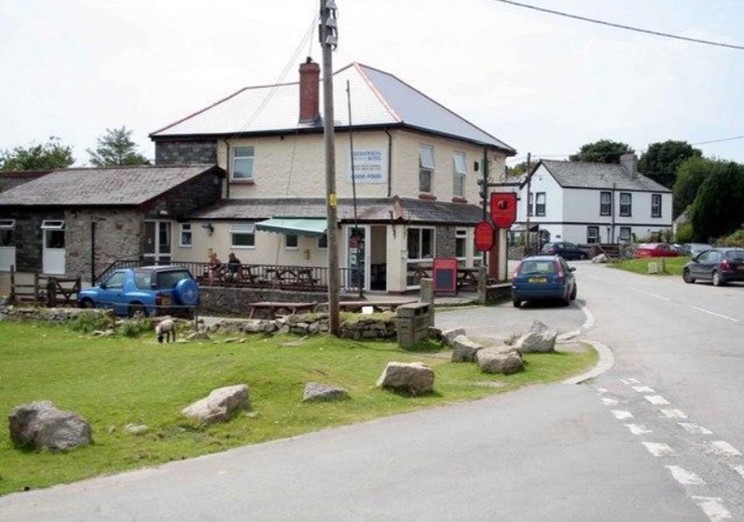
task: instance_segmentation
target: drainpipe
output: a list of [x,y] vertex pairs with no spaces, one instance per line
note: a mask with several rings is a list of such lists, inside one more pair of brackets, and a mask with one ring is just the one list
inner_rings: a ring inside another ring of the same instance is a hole
[[96,221],[91,220],[91,227],[90,231],[91,235],[91,252],[90,256],[91,268],[91,285],[94,286],[96,278],[95,260],[96,242]]
[[388,166],[387,164],[388,170],[388,178],[387,197],[391,197],[392,185],[392,137],[388,129],[385,127],[385,132],[388,137],[388,156],[387,160]]
[[[611,231],[610,238],[608,238],[610,243],[613,244],[615,243],[614,236],[615,238],[615,205],[616,185],[614,182],[612,187],[611,210]],[[619,204],[618,207],[619,209]]]
[[230,187],[230,147],[227,138],[223,138],[226,148],[226,166],[225,171],[226,169],[227,174],[225,182],[225,199],[229,199]]

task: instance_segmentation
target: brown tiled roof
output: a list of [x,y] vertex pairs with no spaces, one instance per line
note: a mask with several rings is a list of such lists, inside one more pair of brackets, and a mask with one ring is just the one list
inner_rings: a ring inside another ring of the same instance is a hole
[[138,206],[203,173],[213,169],[223,171],[214,165],[190,165],[186,166],[144,166],[130,167],[65,169],[53,172],[7,191],[0,193],[0,205],[17,206]]
[[[470,204],[442,202],[393,197],[376,199],[358,199],[357,204],[357,218],[360,223],[386,223],[397,222],[429,224],[474,225],[482,219],[482,211],[478,206]],[[294,199],[278,200],[256,199],[240,199],[222,200],[214,205],[192,214],[192,218],[198,220],[243,221],[256,221],[274,217],[293,218],[326,218],[325,199],[315,199]],[[343,199],[339,201],[338,214],[339,221],[349,223],[354,222],[353,203],[351,199]]]

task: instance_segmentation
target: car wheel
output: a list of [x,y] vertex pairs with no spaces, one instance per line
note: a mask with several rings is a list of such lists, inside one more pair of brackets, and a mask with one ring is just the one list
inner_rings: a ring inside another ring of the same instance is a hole
[[516,308],[520,308],[521,306],[521,301],[516,299],[513,299],[513,306]]
[[689,270],[690,269],[685,268],[683,271],[683,278],[684,282],[690,284],[695,282],[695,278],[693,277],[692,276]]
[[570,300],[572,301],[576,299],[577,295],[577,287],[575,284],[570,295]]
[[148,317],[148,314],[146,309],[143,305],[139,304],[130,304],[128,310],[128,317],[134,319],[142,319]]
[[79,303],[79,307],[85,309],[90,309],[95,308],[94,301],[93,303],[92,299],[87,298],[83,298]]
[[584,260],[588,259],[588,255],[583,253],[579,255],[579,260]]
[[714,271],[712,275],[712,281],[714,286],[721,286],[725,285],[725,281],[720,275],[718,271]]

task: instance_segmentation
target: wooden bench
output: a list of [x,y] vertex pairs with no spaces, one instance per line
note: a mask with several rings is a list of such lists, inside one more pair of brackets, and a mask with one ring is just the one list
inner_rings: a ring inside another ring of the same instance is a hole
[[312,312],[316,311],[318,303],[314,302],[256,302],[249,305],[251,308],[248,318],[252,318],[257,310],[267,310],[271,319],[275,318],[280,310],[284,309],[289,311],[289,314]]
[[[395,301],[372,301],[361,300],[357,301],[343,301],[339,302],[339,310],[347,312],[361,312],[364,307],[372,307],[373,311],[377,312],[390,311],[395,311],[399,306],[412,303],[418,302],[417,300]],[[318,305],[318,310],[328,311],[329,303],[323,303]]]

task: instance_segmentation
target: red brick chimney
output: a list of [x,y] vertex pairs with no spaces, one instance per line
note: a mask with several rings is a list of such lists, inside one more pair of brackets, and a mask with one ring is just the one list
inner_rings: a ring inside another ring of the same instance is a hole
[[305,63],[300,64],[299,70],[300,76],[300,113],[299,120],[301,123],[314,122],[320,118],[319,107],[319,99],[320,91],[319,86],[320,66],[308,57]]

